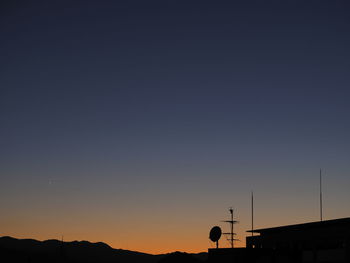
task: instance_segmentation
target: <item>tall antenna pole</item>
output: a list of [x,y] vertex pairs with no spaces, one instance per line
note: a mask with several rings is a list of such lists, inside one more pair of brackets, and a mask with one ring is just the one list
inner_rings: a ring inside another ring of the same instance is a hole
[[234,246],[234,242],[233,239],[234,241],[233,232],[233,210],[231,207],[230,211],[231,215],[231,223],[232,221],[231,226],[231,248],[235,247]]
[[229,211],[231,215],[231,216],[230,220],[229,220],[222,221],[230,224],[230,232],[226,233],[222,233],[227,236],[228,236],[227,240],[230,242],[231,248],[234,248],[234,241],[238,239],[236,239],[233,237],[237,234],[233,232],[233,225],[237,223],[239,223],[233,219],[233,210],[234,212],[233,208],[230,208]]
[[319,179],[320,193],[320,220],[323,221],[323,211],[322,196],[322,170],[320,169]]
[[253,190],[251,193],[251,234],[253,237],[254,223],[254,201]]

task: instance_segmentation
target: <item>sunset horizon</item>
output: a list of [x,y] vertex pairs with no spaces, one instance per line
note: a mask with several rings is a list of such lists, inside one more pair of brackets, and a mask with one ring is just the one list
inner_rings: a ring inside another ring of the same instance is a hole
[[[212,251],[217,245],[208,238],[211,228],[218,225],[224,233],[229,233],[230,207],[234,212],[235,247],[246,248],[252,225],[252,193],[254,193],[254,230],[350,217],[350,136],[350,51],[350,7],[347,1],[168,1],[39,1],[30,2],[4,1],[0,9],[1,54],[0,97],[1,142],[0,155],[0,215],[1,236],[45,240],[54,239],[67,241],[82,240],[105,243],[114,248],[153,254],[178,252],[195,253]],[[222,235],[218,248],[230,248],[230,242]],[[308,251],[297,256],[317,259],[317,255]],[[254,246],[259,246],[258,241],[251,239]],[[320,169],[322,173],[322,188],[320,184]]]

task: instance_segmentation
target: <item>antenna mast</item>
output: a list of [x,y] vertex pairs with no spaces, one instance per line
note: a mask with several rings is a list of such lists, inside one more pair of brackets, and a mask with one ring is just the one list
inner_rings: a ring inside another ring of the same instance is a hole
[[229,209],[231,216],[231,220],[226,220],[222,222],[225,222],[230,224],[230,232],[228,233],[222,233],[227,236],[228,236],[227,240],[230,242],[231,248],[234,248],[234,240],[238,240],[234,238],[234,234],[235,235],[237,234],[233,232],[233,225],[239,222],[234,220],[233,219],[233,208],[231,208]]
[[322,198],[323,200],[322,191],[322,170],[320,169],[319,179],[320,195],[320,221],[323,221],[323,203],[322,200],[323,202]]
[[251,218],[252,216],[251,221],[251,234],[253,237],[254,233],[253,234],[254,226],[254,201],[253,190],[251,193]]

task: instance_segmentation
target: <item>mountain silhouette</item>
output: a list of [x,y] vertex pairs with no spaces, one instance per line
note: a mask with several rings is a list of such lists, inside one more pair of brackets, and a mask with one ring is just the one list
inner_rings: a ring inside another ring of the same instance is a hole
[[81,262],[92,263],[156,263],[189,262],[194,263],[201,262],[206,257],[206,253],[190,254],[177,252],[169,254],[155,255],[144,253],[120,249],[115,249],[106,244],[101,242],[93,243],[86,241],[63,242],[56,240],[39,241],[31,239],[18,239],[6,236],[4,237],[0,237],[0,262],[22,263],[27,262],[45,263],[49,262],[56,263],[60,262],[73,263],[83,263]]

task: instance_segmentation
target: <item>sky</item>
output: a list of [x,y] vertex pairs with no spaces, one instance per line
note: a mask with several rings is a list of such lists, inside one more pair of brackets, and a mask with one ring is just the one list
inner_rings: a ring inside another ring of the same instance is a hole
[[[157,254],[175,251],[200,252],[216,246],[208,239],[210,227],[218,225],[226,232],[229,227],[220,221],[230,218],[228,208],[233,207],[239,224],[234,226],[239,238],[235,246],[244,246],[251,219],[250,194],[254,191],[255,227],[260,228],[315,221],[319,220],[319,168],[323,171],[324,219],[350,217],[350,181],[350,88],[350,9],[347,1],[64,1],[2,1],[0,8],[0,181],[0,234],[19,238],[52,239],[102,241],[113,247]],[[230,244],[222,239],[219,246],[224,247]]]

